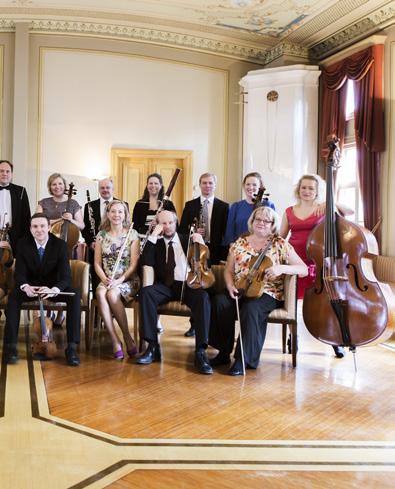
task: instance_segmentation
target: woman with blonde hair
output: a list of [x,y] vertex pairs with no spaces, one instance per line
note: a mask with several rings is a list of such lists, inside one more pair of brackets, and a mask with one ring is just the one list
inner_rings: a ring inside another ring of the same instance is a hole
[[137,347],[129,331],[124,303],[130,301],[138,292],[140,283],[136,272],[139,258],[139,241],[138,234],[134,229],[130,230],[130,218],[127,206],[123,201],[113,200],[107,207],[105,218],[96,237],[95,256],[95,271],[100,281],[96,291],[96,296],[100,314],[111,338],[114,358],[121,361],[124,357],[123,345],[116,331],[113,321],[113,315],[121,329],[128,356],[133,357],[137,352]]

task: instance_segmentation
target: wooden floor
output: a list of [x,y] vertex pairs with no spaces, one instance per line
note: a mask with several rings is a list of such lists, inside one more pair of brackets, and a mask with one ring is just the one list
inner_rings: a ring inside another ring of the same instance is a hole
[[[188,327],[187,319],[163,317],[165,331],[161,338],[163,361],[149,366],[134,365],[129,359],[119,362],[112,359],[107,334],[100,333],[89,355],[81,352],[81,368],[66,367],[62,353],[52,362],[33,362],[26,345],[28,330],[21,328],[20,339],[21,361],[15,367],[2,364],[1,377],[0,427],[2,434],[0,488],[66,487],[159,488],[312,488],[357,487],[392,488],[395,483],[395,393],[393,378],[395,363],[395,350],[381,345],[357,350],[357,373],[350,352],[343,360],[336,359],[330,348],[313,339],[300,323],[298,367],[292,370],[290,355],[281,353],[280,326],[271,324],[258,370],[248,370],[245,378],[228,376],[226,367],[220,368],[211,376],[198,375],[193,368],[193,339],[184,338],[183,333]],[[30,477],[33,471],[39,472],[35,478]]]

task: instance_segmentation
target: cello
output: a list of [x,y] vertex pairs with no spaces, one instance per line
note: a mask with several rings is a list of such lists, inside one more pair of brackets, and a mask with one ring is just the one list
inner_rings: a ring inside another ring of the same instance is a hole
[[325,219],[313,229],[307,242],[307,257],[315,263],[317,272],[314,285],[306,290],[303,303],[303,317],[307,328],[314,337],[323,342],[335,346],[339,345],[348,347],[354,353],[357,346],[382,342],[391,336],[395,328],[395,306],[393,297],[389,287],[378,282],[373,272],[373,259],[378,253],[377,241],[370,231],[342,217],[335,212],[333,175],[339,164],[340,151],[337,138],[333,136],[328,145],[330,150],[327,165],[326,188],[326,208]]
[[[74,224],[65,219],[61,218],[51,226],[51,231],[54,235],[63,240],[67,243],[68,257],[71,259],[73,247],[77,244],[80,234],[79,228]],[[67,191],[64,192],[68,195],[65,213],[70,213],[71,209],[71,199],[76,193],[75,185],[71,182]]]

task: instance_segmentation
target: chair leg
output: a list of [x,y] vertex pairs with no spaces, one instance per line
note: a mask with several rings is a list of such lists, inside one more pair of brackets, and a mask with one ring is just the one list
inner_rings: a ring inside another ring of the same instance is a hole
[[296,357],[298,348],[297,339],[297,323],[290,325],[291,326],[292,348],[292,364],[293,368],[296,368],[297,361]]
[[286,342],[287,328],[287,324],[283,324],[282,327],[282,351],[284,355],[286,352]]
[[90,348],[89,336],[90,330],[89,331],[90,325],[90,311],[89,304],[87,308],[84,312],[84,321],[85,341],[85,349],[87,352]]

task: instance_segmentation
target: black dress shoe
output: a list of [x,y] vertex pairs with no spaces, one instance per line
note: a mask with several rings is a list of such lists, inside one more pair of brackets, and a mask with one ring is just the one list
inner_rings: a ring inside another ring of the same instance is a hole
[[79,366],[80,364],[80,360],[75,347],[69,344],[65,350],[65,355],[67,363],[70,366]]
[[231,360],[229,355],[219,352],[214,358],[210,359],[209,364],[213,367],[229,364]]
[[204,350],[198,350],[195,354],[195,365],[199,373],[209,375],[213,373],[213,370],[209,363],[206,351]]
[[161,359],[161,352],[159,344],[149,344],[146,350],[141,356],[136,359],[136,363],[146,365],[146,364],[150,364],[153,362],[162,360]]
[[343,347],[339,346],[333,346],[333,349],[336,357],[339,358],[343,358],[345,355],[345,351]]
[[232,376],[238,376],[243,375],[243,367],[241,361],[238,360],[237,359],[231,367],[228,373]]
[[16,346],[7,346],[6,349],[6,363],[12,365],[10,364],[14,364],[18,363],[19,357]]
[[185,337],[191,337],[195,336],[195,329],[192,325],[184,334]]

